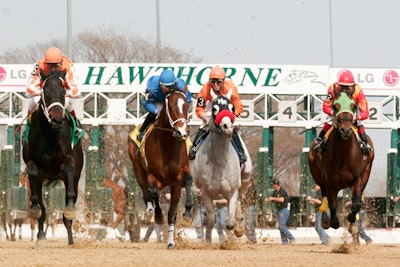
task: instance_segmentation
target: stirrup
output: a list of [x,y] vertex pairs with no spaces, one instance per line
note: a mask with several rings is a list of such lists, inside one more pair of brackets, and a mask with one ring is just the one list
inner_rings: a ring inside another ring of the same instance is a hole
[[195,148],[194,146],[190,148],[188,158],[189,156],[189,160],[194,160],[196,155],[197,149],[196,151],[196,146]]
[[245,153],[243,152],[238,152],[239,160],[241,165],[243,164],[247,161],[247,157]]
[[363,141],[361,143],[361,148],[363,153],[367,155],[372,151],[372,149],[369,145],[369,144]]
[[326,142],[324,138],[318,137],[314,140],[316,141],[315,143],[314,150],[322,151],[324,147],[325,143]]
[[139,132],[139,134],[137,136],[137,140],[140,142],[142,142],[142,140],[144,136],[144,132]]

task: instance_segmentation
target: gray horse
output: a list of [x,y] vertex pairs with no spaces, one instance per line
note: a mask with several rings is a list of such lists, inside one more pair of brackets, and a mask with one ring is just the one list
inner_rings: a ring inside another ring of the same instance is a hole
[[238,238],[244,234],[244,228],[241,223],[243,219],[241,207],[241,199],[242,191],[246,188],[250,178],[251,169],[252,164],[246,147],[244,147],[247,158],[247,162],[241,167],[238,156],[231,142],[232,135],[234,130],[233,121],[234,121],[233,106],[230,101],[231,91],[225,96],[217,97],[211,89],[212,99],[212,117],[209,122],[209,134],[198,150],[195,160],[191,162],[191,169],[194,183],[197,188],[201,189],[203,201],[207,212],[206,237],[206,242],[211,244],[211,235],[215,220],[213,201],[221,194],[228,202],[228,208],[229,212],[227,220],[226,227],[229,230],[235,229],[235,234]]

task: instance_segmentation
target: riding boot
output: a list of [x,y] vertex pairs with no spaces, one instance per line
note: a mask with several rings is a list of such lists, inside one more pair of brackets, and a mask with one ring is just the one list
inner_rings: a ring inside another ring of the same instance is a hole
[[205,134],[206,130],[202,128],[199,128],[197,132],[193,141],[192,146],[189,151],[189,160],[191,160],[195,159],[196,154],[197,150],[197,146],[198,146],[203,135]]
[[321,130],[320,134],[319,135],[315,140],[315,144],[314,149],[320,151],[322,151],[324,149],[326,141],[325,136],[326,132],[325,130]]
[[371,146],[369,145],[367,137],[365,133],[361,133],[363,134],[360,134],[361,144],[361,148],[364,154],[368,155],[372,150]]
[[139,135],[138,133],[137,139],[140,143],[141,142],[148,127],[155,119],[157,115],[154,113],[148,113],[148,114],[145,120],[139,130]]
[[74,120],[75,118],[76,128],[74,133],[74,137],[76,138],[80,137],[79,136],[82,132],[83,131],[82,128],[80,121],[75,116]]
[[240,162],[241,165],[247,161],[247,157],[245,152],[241,141],[237,132],[238,131],[234,131],[234,132],[232,136],[233,140],[236,145],[238,149],[238,154]]
[[80,122],[79,119],[77,119],[76,115],[74,110],[70,111],[70,113],[74,119],[75,121],[75,127],[76,125],[74,135],[75,138],[79,137],[79,135],[80,135],[82,131],[82,127]]

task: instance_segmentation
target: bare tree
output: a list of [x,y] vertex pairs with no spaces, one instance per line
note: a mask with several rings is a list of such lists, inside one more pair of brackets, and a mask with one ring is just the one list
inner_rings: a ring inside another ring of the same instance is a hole
[[[157,44],[136,36],[119,33],[111,29],[100,29],[97,31],[86,31],[76,34],[73,39],[73,50],[72,55],[67,55],[75,62],[108,63],[112,62],[125,63],[139,62],[144,63],[158,62]],[[5,51],[0,57],[0,62],[7,64],[23,64],[34,63],[41,58],[48,47],[53,46],[57,46],[66,53],[66,44],[65,40],[56,40],[47,41],[40,43],[36,43],[23,48],[19,47]],[[186,62],[197,63],[201,62],[201,58],[196,57],[192,55],[192,51],[188,52],[183,52],[167,46],[163,46],[160,51],[161,57],[160,63],[165,62],[182,63]]]

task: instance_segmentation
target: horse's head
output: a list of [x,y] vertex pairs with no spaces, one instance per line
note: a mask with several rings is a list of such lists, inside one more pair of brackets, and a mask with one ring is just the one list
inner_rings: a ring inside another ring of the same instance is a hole
[[338,128],[340,134],[343,139],[346,140],[350,137],[352,133],[353,123],[353,118],[355,114],[357,107],[353,99],[346,94],[347,93],[342,92],[338,98],[334,102],[332,108],[334,112],[334,124],[336,128]]
[[186,97],[184,93],[178,90],[172,90],[167,95],[165,101],[165,108],[166,115],[169,121],[169,123],[173,130],[173,136],[177,138],[182,142],[186,140],[188,135],[188,103]]
[[234,107],[230,100],[232,93],[230,90],[226,96],[217,96],[211,89],[210,91],[213,100],[212,103],[212,115],[213,121],[217,128],[219,128],[225,136],[229,138],[232,136],[234,127],[233,128],[233,123],[235,118],[234,113]]
[[64,83],[63,79],[66,74],[64,70],[63,72],[53,72],[46,76],[43,72],[41,74],[44,80],[43,85],[43,92],[41,98],[42,105],[41,106],[46,117],[50,124],[52,124],[53,128],[57,129],[61,128],[65,113],[65,103],[66,91],[63,84]]

